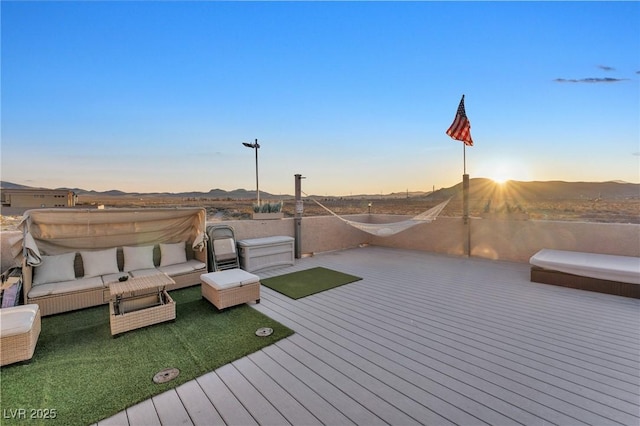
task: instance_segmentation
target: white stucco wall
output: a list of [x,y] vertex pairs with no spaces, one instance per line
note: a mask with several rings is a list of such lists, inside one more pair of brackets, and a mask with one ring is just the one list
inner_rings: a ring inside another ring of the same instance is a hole
[[[460,218],[442,217],[431,223],[422,224],[390,237],[375,237],[348,225],[333,216],[303,217],[301,230],[302,238],[301,250],[303,255],[343,249],[366,244],[409,249],[463,256],[467,254],[467,238],[470,243],[471,256],[520,262],[527,262],[534,253],[543,248],[547,248],[640,257],[640,225],[575,222],[518,220],[514,221],[472,218],[468,229]],[[219,222],[211,222],[207,224],[224,223],[234,227],[237,239],[254,238],[277,235],[295,236],[294,218],[276,220],[243,220]],[[12,263],[8,239],[19,234],[19,232],[1,232],[1,263],[4,272]],[[350,216],[352,220],[378,222],[391,222],[403,220],[404,216],[365,215]]]

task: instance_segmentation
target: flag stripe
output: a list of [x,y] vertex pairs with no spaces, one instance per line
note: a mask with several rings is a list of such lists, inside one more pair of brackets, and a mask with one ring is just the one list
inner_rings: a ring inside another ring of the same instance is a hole
[[447,135],[456,140],[459,140],[463,142],[468,146],[473,146],[473,142],[470,131],[470,123],[466,115],[464,104],[464,95],[463,95],[458,107],[454,121],[446,132]]

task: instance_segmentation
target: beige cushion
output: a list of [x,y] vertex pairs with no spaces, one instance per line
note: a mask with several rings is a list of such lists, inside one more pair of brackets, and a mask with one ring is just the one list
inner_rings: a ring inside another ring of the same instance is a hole
[[38,304],[30,304],[13,307],[0,309],[0,335],[3,337],[15,336],[29,332],[32,328],[39,309]]
[[47,283],[74,280],[75,278],[74,263],[76,252],[52,256],[42,256],[42,263],[34,268],[33,286]]
[[80,252],[83,261],[84,277],[86,278],[109,274],[118,273],[119,271],[117,261],[117,249],[115,248],[97,251],[84,251]]
[[144,269],[129,271],[130,275],[134,277],[147,276],[152,275],[156,275],[161,273],[159,269],[153,268],[147,268],[149,269]]
[[162,243],[160,244],[161,258],[160,267],[165,266],[183,263],[187,261],[186,255],[185,242],[179,242],[181,243],[164,244]]
[[230,269],[221,271],[204,274],[200,275],[201,282],[220,290],[230,288],[237,287],[254,283],[259,282],[259,277],[241,269]]
[[71,292],[95,289],[100,288],[105,288],[101,276],[93,277],[77,279],[70,281],[51,283],[43,284],[32,287],[28,294],[28,298],[34,298],[52,295],[69,293]]
[[207,265],[197,260],[193,259],[189,261],[182,263],[159,267],[158,269],[163,272],[171,276],[192,272],[200,269],[204,269]]

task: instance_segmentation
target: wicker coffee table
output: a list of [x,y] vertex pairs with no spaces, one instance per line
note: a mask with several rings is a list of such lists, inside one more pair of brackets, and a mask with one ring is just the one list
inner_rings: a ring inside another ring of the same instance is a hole
[[167,275],[160,273],[152,275],[136,277],[130,277],[126,280],[110,284],[110,320],[111,334],[114,335],[150,325],[176,319],[175,308],[175,303],[166,291],[166,286],[175,282]]

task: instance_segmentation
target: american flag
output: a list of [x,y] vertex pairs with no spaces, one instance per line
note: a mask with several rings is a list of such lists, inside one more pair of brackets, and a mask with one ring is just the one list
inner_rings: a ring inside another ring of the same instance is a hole
[[468,119],[465,111],[464,100],[464,95],[462,95],[462,98],[459,104],[455,118],[453,122],[449,128],[445,133],[455,140],[463,141],[465,145],[469,146],[473,146],[473,142],[470,131],[470,123]]

